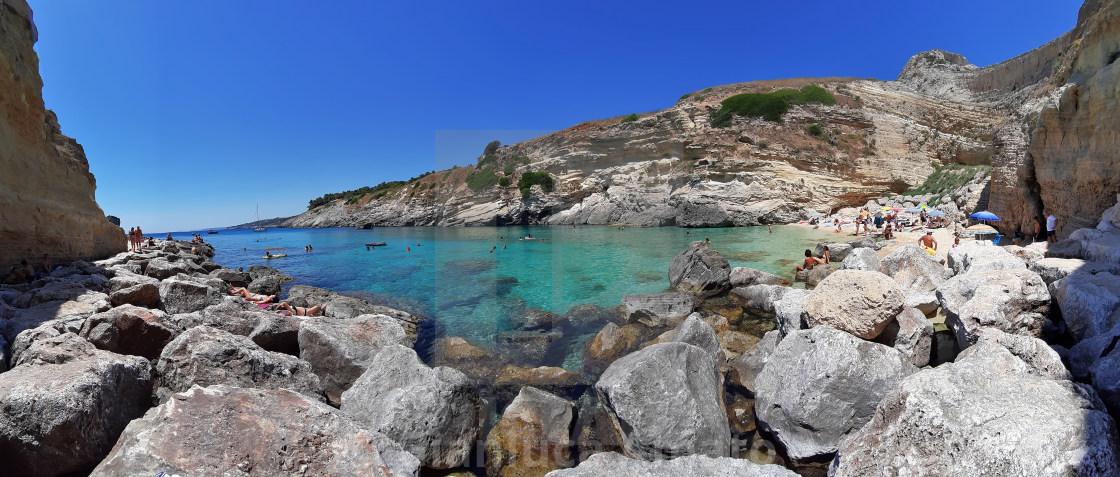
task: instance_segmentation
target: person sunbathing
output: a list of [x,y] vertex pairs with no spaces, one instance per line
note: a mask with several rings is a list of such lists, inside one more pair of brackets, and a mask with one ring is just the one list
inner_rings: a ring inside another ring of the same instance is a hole
[[811,250],[805,249],[805,257],[803,264],[796,267],[795,272],[805,271],[813,269],[815,265],[822,264],[826,263],[824,259],[820,258],[813,257]]
[[230,287],[229,292],[232,295],[239,295],[249,301],[260,304],[273,302],[276,298],[276,295],[270,295],[256,294],[249,292],[246,288],[242,287],[236,288]]
[[288,314],[298,316],[315,316],[321,314],[323,307],[318,305],[307,308],[303,307],[295,307],[285,302],[280,302],[277,306],[277,310],[284,314]]

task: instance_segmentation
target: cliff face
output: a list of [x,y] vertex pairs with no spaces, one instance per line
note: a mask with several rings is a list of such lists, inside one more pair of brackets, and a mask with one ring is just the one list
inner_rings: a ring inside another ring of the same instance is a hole
[[[437,172],[380,195],[318,207],[289,220],[284,225],[298,227],[400,225],[470,225],[514,223],[672,225],[692,226],[745,225],[791,221],[845,207],[864,205],[868,200],[921,183],[937,164],[992,165],[990,196],[972,205],[1004,217],[999,227],[1009,233],[1021,224],[1027,230],[1045,203],[1054,207],[1070,230],[1096,219],[1117,192],[1117,75],[1115,66],[1117,1],[1089,1],[1083,6],[1078,24],[1069,33],[1013,59],[981,69],[968,63],[963,56],[935,49],[912,56],[895,82],[836,78],[783,80],[720,86],[685,95],[672,107],[624,122],[621,118],[593,121],[524,142],[498,148],[494,170],[510,183],[472,190],[465,180],[482,165]],[[738,93],[801,87],[810,84],[822,86],[837,98],[836,105],[813,104],[794,106],[779,123],[736,117],[729,127],[711,127],[711,118],[725,98]],[[534,187],[525,201],[515,184],[529,171],[547,171],[557,184],[552,193]],[[951,208],[936,197],[930,206]],[[525,155],[527,165],[511,159]],[[815,124],[821,134],[809,134]]]
[[41,93],[42,81],[38,72],[38,59],[33,47],[37,37],[31,10],[24,0],[1,0],[0,5],[0,139],[0,169],[6,172],[0,176],[0,264],[9,265],[23,258],[34,262],[45,252],[58,259],[98,258],[125,251],[124,231],[109,222],[94,200],[96,184],[81,146],[74,140],[62,134],[54,113],[45,109]]

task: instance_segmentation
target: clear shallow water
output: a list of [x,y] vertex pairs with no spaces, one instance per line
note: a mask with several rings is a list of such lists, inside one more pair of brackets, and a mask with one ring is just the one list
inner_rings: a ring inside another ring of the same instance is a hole
[[[269,265],[297,279],[295,283],[325,288],[340,292],[364,292],[389,305],[403,308],[437,319],[446,335],[464,337],[476,344],[491,348],[494,335],[513,328],[509,320],[532,308],[563,314],[574,305],[591,303],[606,307],[617,305],[625,294],[661,292],[668,288],[667,272],[671,259],[685,249],[691,241],[711,238],[712,247],[724,255],[733,266],[748,266],[792,279],[792,268],[803,260],[803,251],[820,240],[835,239],[831,233],[794,226],[774,226],[772,235],[765,227],[705,229],[653,228],[577,227],[481,227],[459,228],[422,227],[355,229],[273,229],[258,233],[247,230],[224,230],[212,236],[199,231],[216,248],[215,262],[231,268]],[[265,247],[283,247],[272,254],[287,253],[287,257],[264,260]],[[363,243],[383,241],[389,245],[367,250]],[[190,239],[190,233],[172,233],[175,239]],[[530,232],[537,240],[517,240]],[[315,248],[310,253],[303,250],[308,243]]]

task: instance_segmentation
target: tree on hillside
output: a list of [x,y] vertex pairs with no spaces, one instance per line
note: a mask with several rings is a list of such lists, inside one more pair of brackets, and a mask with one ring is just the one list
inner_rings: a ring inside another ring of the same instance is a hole
[[499,140],[494,140],[487,144],[484,150],[484,155],[490,155],[495,153],[497,149],[501,144]]

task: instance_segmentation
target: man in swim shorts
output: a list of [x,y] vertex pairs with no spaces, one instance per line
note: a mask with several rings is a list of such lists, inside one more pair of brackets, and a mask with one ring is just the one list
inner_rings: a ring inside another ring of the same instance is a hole
[[923,248],[927,249],[927,253],[930,250],[937,251],[937,243],[933,236],[933,231],[927,231],[927,233],[919,238],[918,242]]

